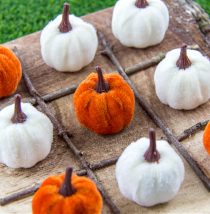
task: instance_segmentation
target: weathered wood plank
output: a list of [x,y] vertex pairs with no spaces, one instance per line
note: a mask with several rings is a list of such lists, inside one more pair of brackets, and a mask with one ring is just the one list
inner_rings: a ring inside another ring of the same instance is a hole
[[[208,47],[204,41],[194,18],[186,9],[181,7],[179,1],[165,0],[170,10],[170,26],[165,39],[160,45],[142,50],[123,47],[113,36],[111,32],[111,17],[112,9],[109,9],[85,16],[84,19],[94,24],[99,30],[103,32],[114,47],[114,51],[124,67],[128,67],[157,55],[160,51],[165,52],[178,47],[183,43],[192,44],[197,43],[203,52],[210,55]],[[61,98],[50,103],[49,106],[58,118],[73,135],[72,141],[83,151],[85,156],[90,163],[97,162],[103,159],[119,155],[128,144],[140,137],[147,135],[148,128],[152,126],[155,127],[151,120],[145,115],[141,108],[136,105],[135,118],[128,128],[122,132],[116,135],[104,137],[95,134],[80,126],[75,117],[71,95]],[[114,166],[101,170],[97,172],[98,177],[102,182],[113,199],[121,209],[123,213],[187,213],[209,213],[210,195],[201,183],[189,166],[185,162],[186,174],[184,183],[177,197],[169,203],[149,209],[143,208],[125,199],[121,196],[117,187],[114,175]],[[17,46],[21,52],[27,67],[27,71],[35,86],[43,96],[62,88],[77,84],[82,80],[99,64],[107,71],[114,71],[115,68],[110,61],[99,54],[103,47],[99,47],[96,58],[93,63],[85,68],[81,72],[74,74],[65,74],[57,72],[45,65],[41,58],[39,40],[40,33],[38,32],[5,44],[11,47]],[[1,184],[0,187],[1,196],[14,192],[42,180],[48,175],[64,171],[65,167],[70,164],[79,169],[78,162],[60,139],[55,136],[52,150],[48,158],[31,169],[23,170],[12,170],[1,164],[0,169]],[[133,81],[142,97],[147,100],[159,115],[165,120],[168,125],[177,135],[187,128],[202,120],[210,119],[210,102],[193,111],[176,111],[160,103],[155,94],[153,77],[155,66],[142,72],[131,76],[131,80]],[[210,159],[204,150],[202,144],[202,131],[191,138],[182,143],[195,160],[199,163],[206,174],[210,177]],[[31,213],[31,198],[27,198],[22,200],[0,208],[1,213]],[[25,97],[29,96],[22,82],[17,90]],[[10,98],[0,100],[0,109],[1,109]],[[158,128],[158,138],[163,137],[162,133]],[[103,213],[109,213],[109,210],[105,207]]]

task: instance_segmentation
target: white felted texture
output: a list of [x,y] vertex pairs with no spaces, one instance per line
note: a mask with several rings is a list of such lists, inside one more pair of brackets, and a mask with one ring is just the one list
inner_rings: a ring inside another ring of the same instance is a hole
[[98,44],[98,40],[95,28],[90,24],[85,22],[81,19],[73,15],[69,15],[69,19],[72,27],[72,30],[66,33],[61,33],[58,28],[60,24],[62,19],[62,15],[58,15],[56,19],[48,23],[48,25],[43,29],[40,40],[41,46],[41,52],[43,59],[47,65],[54,68],[58,71],[69,72],[73,72],[81,70],[85,66],[92,62],[95,56],[97,50]]
[[206,102],[207,102],[210,97],[210,86],[209,82],[210,78],[210,61],[199,52],[195,50],[187,50],[187,54],[192,64],[189,68],[185,69],[180,69],[175,65],[178,59],[180,54],[180,49],[176,49],[167,53],[165,59],[160,62],[156,69],[154,77],[156,93],[161,102],[168,105],[172,108],[182,110],[180,109],[188,110],[193,109]]
[[51,145],[53,140],[53,126],[50,120],[42,113],[37,110],[30,104],[26,103],[22,103],[22,110],[27,116],[27,120],[23,123],[13,124],[11,120],[14,113],[14,105],[9,106],[0,111],[0,162],[5,164],[10,167],[15,168],[28,168],[34,166],[38,162],[44,159],[49,153],[51,149]]
[[176,153],[170,145],[165,141],[156,141],[157,149],[160,154],[159,164],[158,162],[150,163],[144,159],[144,155],[149,146],[149,139],[145,138],[141,138],[135,142],[130,144],[124,151],[120,157],[116,165],[116,177],[120,191],[127,198],[134,201],[140,205],[148,207],[161,203],[167,202],[174,198],[179,190],[184,178],[184,167],[183,163],[181,159]]
[[139,8],[135,6],[136,0],[119,0],[116,4],[114,8],[112,22],[112,31],[115,37],[124,45],[129,47],[144,48],[150,46],[155,45],[159,43],[163,40],[169,24],[169,15],[168,10],[165,4],[160,0],[148,0],[149,7],[143,8]]

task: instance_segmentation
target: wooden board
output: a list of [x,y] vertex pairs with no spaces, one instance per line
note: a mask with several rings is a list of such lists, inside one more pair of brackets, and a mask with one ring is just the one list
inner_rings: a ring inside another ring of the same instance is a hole
[[[80,126],[75,116],[72,101],[72,94],[56,100],[49,104],[50,109],[54,112],[56,116],[73,136],[72,141],[83,152],[86,159],[91,163],[96,163],[103,159],[120,155],[124,148],[133,141],[143,136],[147,136],[148,128],[153,127],[157,129],[157,138],[165,137],[161,130],[157,128],[151,120],[140,107],[136,103],[135,118],[129,127],[119,134],[105,137],[97,135]],[[111,32],[111,24],[112,8],[82,17],[87,21],[95,25],[97,29],[103,32],[114,48],[114,52],[124,67],[128,67],[157,55],[161,52],[165,52],[175,48],[180,47],[183,43],[199,45],[203,53],[209,54],[209,50],[204,41],[193,16],[181,6],[180,1],[165,0],[170,12],[170,25],[165,38],[163,42],[159,45],[142,50],[123,47],[113,36]],[[102,183],[112,199],[123,213],[209,213],[210,207],[210,194],[205,188],[186,162],[185,167],[186,171],[185,180],[177,197],[169,203],[151,208],[143,208],[123,198],[118,189],[115,179],[115,165],[96,172],[98,178]],[[12,48],[17,45],[26,65],[26,70],[30,77],[34,85],[41,95],[45,95],[65,87],[69,87],[74,84],[78,84],[92,71],[96,65],[100,65],[104,70],[113,71],[116,69],[109,60],[100,55],[103,46],[99,47],[95,60],[80,72],[72,74],[59,73],[45,65],[40,54],[40,46],[39,41],[40,33],[38,32],[5,44]],[[42,180],[49,175],[58,173],[64,171],[66,166],[70,165],[74,166],[75,170],[80,169],[79,163],[63,141],[57,137],[55,132],[54,142],[52,150],[47,159],[39,163],[34,167],[30,169],[21,169],[17,170],[11,169],[1,164],[0,167],[0,173],[1,183],[0,187],[1,197],[12,193],[22,189]],[[177,135],[187,128],[202,120],[210,118],[210,102],[200,107],[193,111],[176,111],[160,103],[155,94],[153,77],[155,66],[142,72],[137,73],[131,76],[131,79],[135,84],[140,94],[153,108],[174,132]],[[210,159],[204,149],[201,142],[202,138],[202,132],[186,140],[183,144],[188,151],[199,164],[206,174],[210,179]],[[27,198],[10,204],[0,208],[0,213],[31,213],[31,197]],[[17,91],[24,97],[30,97],[22,81]],[[1,109],[13,98],[8,98],[0,101],[0,109]],[[111,213],[105,203],[103,213]]]

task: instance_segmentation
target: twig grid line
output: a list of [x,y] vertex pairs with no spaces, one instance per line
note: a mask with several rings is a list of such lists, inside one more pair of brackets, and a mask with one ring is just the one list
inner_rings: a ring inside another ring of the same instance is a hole
[[119,208],[118,208],[107,193],[103,186],[89,166],[90,165],[83,155],[81,151],[75,146],[70,138],[68,133],[63,126],[63,125],[53,114],[50,110],[47,105],[33,85],[33,84],[25,70],[25,64],[22,58],[20,53],[19,53],[17,48],[15,48],[14,51],[20,60],[22,65],[23,79],[27,89],[30,95],[34,98],[41,109],[50,119],[54,126],[54,127],[58,133],[58,136],[64,141],[80,163],[83,169],[85,169],[87,173],[88,177],[89,177],[95,182],[105,201],[113,214],[119,214],[120,212]]

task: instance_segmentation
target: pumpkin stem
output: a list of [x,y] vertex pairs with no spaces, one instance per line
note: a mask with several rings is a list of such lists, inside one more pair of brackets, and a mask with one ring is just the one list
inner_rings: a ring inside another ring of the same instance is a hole
[[191,62],[187,55],[187,45],[183,45],[181,48],[179,59],[177,60],[176,64],[179,69],[186,69],[190,67],[192,63]]
[[96,87],[96,91],[99,93],[107,92],[109,91],[109,87],[108,83],[105,82],[104,77],[102,71],[102,69],[98,66],[96,66],[96,70],[98,74],[98,83]]
[[135,6],[139,8],[145,8],[149,5],[147,1],[148,0],[136,0]]
[[158,162],[160,158],[160,155],[156,148],[156,139],[155,130],[151,128],[149,131],[150,146],[149,147],[147,151],[145,152],[144,157],[146,161],[151,162]]
[[59,26],[59,29],[61,33],[65,33],[71,31],[72,29],[72,27],[69,20],[69,7],[70,7],[68,3],[64,3],[62,18],[62,20]]
[[72,185],[71,179],[72,181],[72,176],[73,168],[71,167],[67,167],[66,169],[65,178],[64,176],[64,181],[60,188],[59,193],[65,197],[71,196],[72,195],[76,192]]
[[22,111],[21,106],[21,94],[20,96],[19,94],[15,96],[15,107],[13,117],[11,119],[12,123],[24,123],[26,121],[27,117]]

